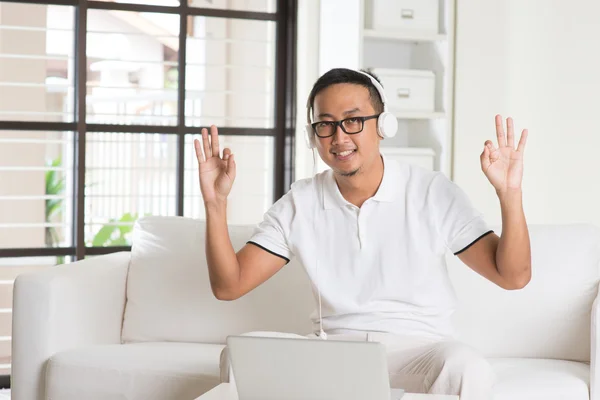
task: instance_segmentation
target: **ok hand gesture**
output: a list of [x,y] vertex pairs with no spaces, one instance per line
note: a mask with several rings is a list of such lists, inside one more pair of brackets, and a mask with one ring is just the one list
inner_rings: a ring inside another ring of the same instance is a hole
[[523,175],[523,157],[528,134],[527,128],[523,130],[516,150],[514,143],[514,129],[512,117],[507,119],[507,133],[505,136],[502,117],[498,114],[495,119],[498,147],[496,148],[490,140],[485,142],[484,149],[480,157],[482,171],[496,190],[497,194],[503,194],[510,190],[521,190],[522,179]]
[[212,125],[210,128],[210,139],[206,128],[202,128],[202,146],[197,138],[194,142],[195,150],[199,167],[199,179],[201,191],[205,204],[212,204],[225,202],[231,190],[236,174],[236,166],[234,156],[228,148],[224,149],[222,157],[220,155],[218,132],[217,126]]

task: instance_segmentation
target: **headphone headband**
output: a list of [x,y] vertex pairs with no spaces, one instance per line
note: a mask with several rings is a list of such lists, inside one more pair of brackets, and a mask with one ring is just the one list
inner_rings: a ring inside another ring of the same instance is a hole
[[361,73],[369,78],[372,84],[376,89],[378,92],[380,96],[380,98],[383,104],[383,112],[387,112],[387,100],[383,86],[371,75],[370,74],[360,70],[356,70],[355,72]]
[[[396,133],[398,125],[396,117],[389,112],[387,106],[387,99],[382,85],[370,74],[360,70],[352,70],[355,72],[359,73],[368,77],[371,83],[377,91],[383,104],[383,111],[378,119],[377,125],[378,133],[381,137],[393,137]],[[310,100],[310,95],[308,96],[306,108],[307,110],[307,115],[305,131],[308,147],[311,148],[315,147],[311,121],[311,114],[312,106]]]
[[[383,112],[387,112],[387,100],[383,86],[370,74],[360,70],[353,70],[353,71],[361,74],[369,78],[371,83],[375,88],[379,94],[381,100],[383,104]],[[310,100],[310,95],[309,95],[306,106],[307,110],[307,124],[311,124],[311,115],[310,113],[312,108]]]

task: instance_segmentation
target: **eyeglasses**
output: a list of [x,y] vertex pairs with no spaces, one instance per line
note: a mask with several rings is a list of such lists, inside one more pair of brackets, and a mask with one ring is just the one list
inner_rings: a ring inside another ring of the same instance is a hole
[[362,117],[357,116],[348,118],[338,121],[321,121],[310,124],[317,136],[321,138],[326,138],[334,135],[339,125],[346,134],[356,134],[362,132],[364,126],[364,122],[371,119],[378,118],[380,114]]

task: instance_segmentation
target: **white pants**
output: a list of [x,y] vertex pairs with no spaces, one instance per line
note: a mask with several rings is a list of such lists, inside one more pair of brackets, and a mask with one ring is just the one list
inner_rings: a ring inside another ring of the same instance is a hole
[[[383,343],[387,349],[390,384],[391,388],[400,388],[411,393],[421,393],[459,395],[461,400],[492,400],[492,389],[495,379],[494,374],[489,363],[471,347],[456,341],[444,341],[374,332],[362,333],[328,334],[328,340],[368,341]],[[221,354],[221,382],[229,382],[231,371],[227,347]],[[307,338],[300,335],[271,332],[252,332],[245,335],[283,337],[303,339]],[[314,334],[307,337],[315,338]]]

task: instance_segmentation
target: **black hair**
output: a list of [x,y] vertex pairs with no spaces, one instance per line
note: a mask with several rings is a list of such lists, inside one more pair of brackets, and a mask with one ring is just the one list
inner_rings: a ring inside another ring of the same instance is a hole
[[[383,101],[377,89],[373,84],[370,78],[361,73],[354,70],[343,68],[336,68],[330,70],[320,77],[315,83],[310,93],[309,98],[310,109],[313,108],[316,95],[323,90],[328,87],[335,84],[346,83],[354,84],[362,86],[368,89],[371,102],[375,112],[379,113],[383,112]],[[378,77],[372,73],[360,70],[368,74],[381,83]]]

